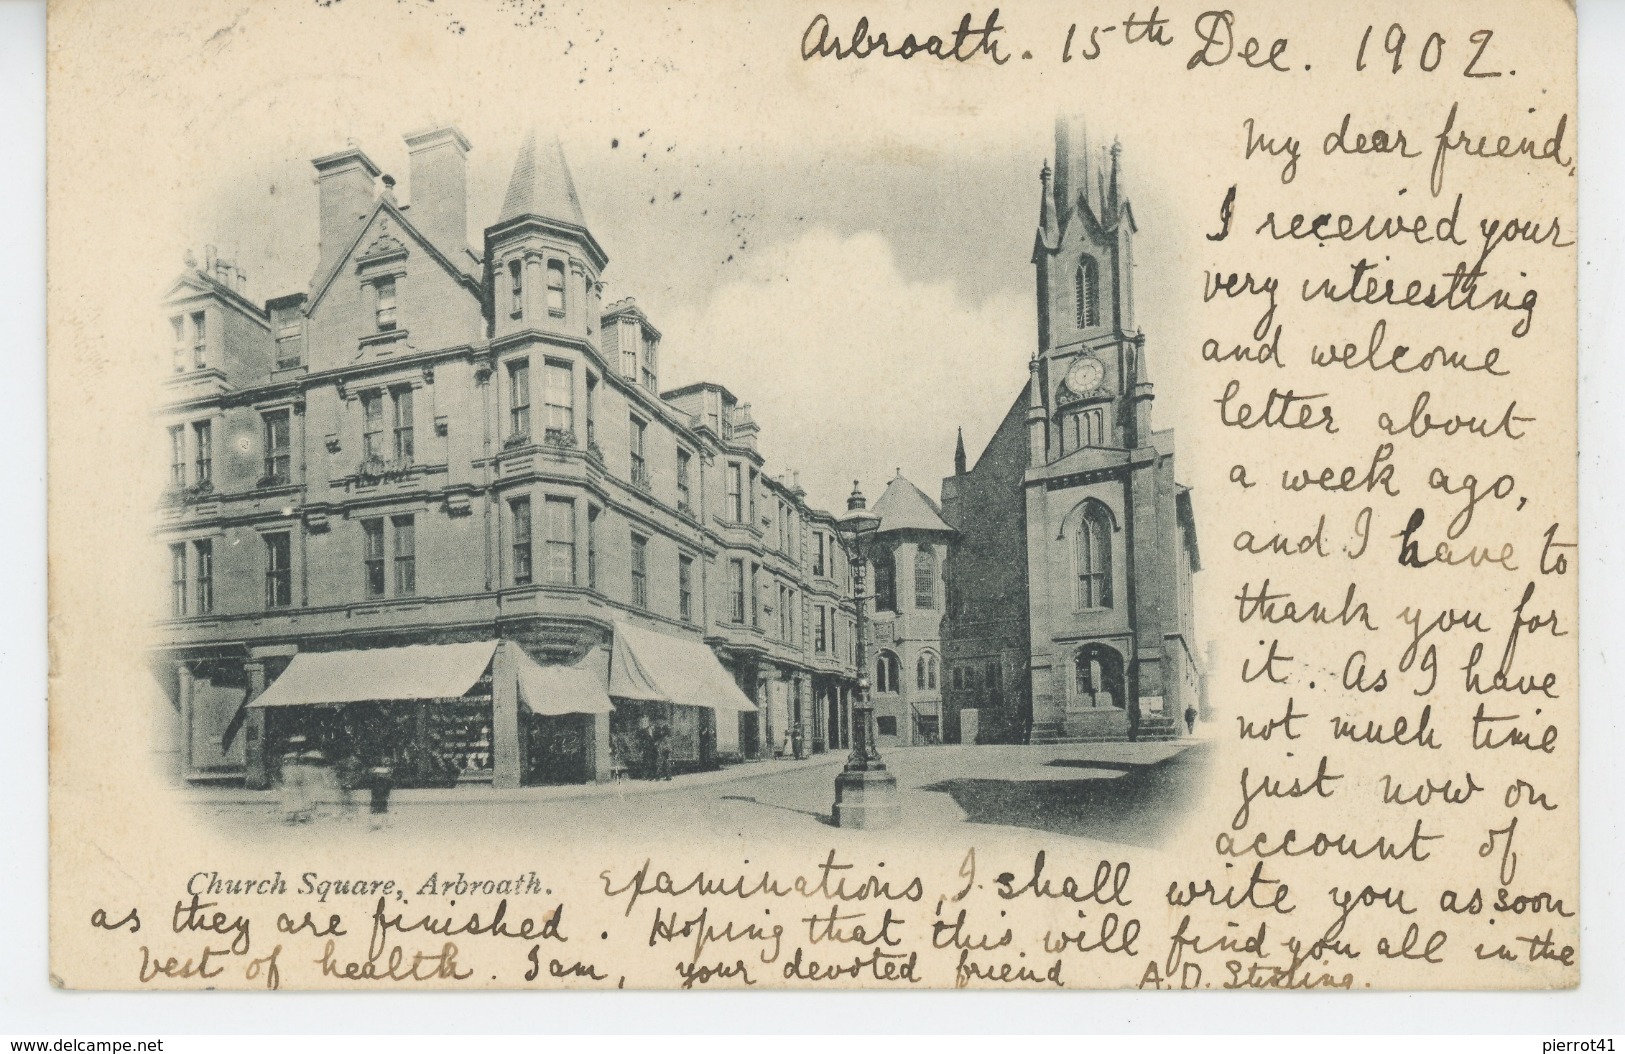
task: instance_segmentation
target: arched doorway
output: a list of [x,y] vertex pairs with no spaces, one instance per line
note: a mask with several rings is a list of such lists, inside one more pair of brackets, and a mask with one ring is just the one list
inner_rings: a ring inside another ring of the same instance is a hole
[[1112,707],[1125,710],[1127,704],[1122,657],[1114,648],[1097,643],[1091,643],[1080,647],[1076,653],[1074,666],[1076,691],[1084,706],[1093,708]]

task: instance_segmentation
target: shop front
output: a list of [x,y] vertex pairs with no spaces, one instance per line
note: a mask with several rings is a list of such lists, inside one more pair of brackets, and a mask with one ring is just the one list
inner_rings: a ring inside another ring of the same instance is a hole
[[523,744],[523,781],[526,785],[583,783],[597,779],[597,723],[606,716],[613,722],[614,708],[606,691],[607,655],[602,649],[595,649],[574,666],[537,664],[516,645],[508,645],[512,650],[519,700],[522,705],[520,725]]
[[388,766],[398,787],[447,787],[462,783],[491,782],[494,763],[492,664],[496,641],[296,654],[280,677],[247,705],[249,710],[263,713],[266,775],[272,782],[278,778],[284,755],[315,751],[338,772]]
[[617,621],[609,662],[608,691],[615,708],[610,720],[611,741],[617,766],[633,776],[652,777],[659,773],[662,754],[668,757],[673,771],[692,771],[717,767],[719,756],[738,752],[737,728],[740,714],[754,715],[756,709],[708,647],[700,642],[673,637]]
[[316,753],[338,776],[380,767],[389,768],[396,787],[453,787],[460,784],[585,782],[596,777],[596,721],[611,713],[602,658],[595,671],[587,661],[572,667],[544,667],[530,659],[515,642],[485,641],[296,654],[283,673],[246,707],[263,721],[265,782],[276,781],[285,755]]

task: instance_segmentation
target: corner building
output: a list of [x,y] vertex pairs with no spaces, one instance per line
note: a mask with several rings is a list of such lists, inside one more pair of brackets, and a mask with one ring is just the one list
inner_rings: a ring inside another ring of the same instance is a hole
[[948,735],[966,743],[1171,738],[1185,731],[1183,714],[1200,701],[1201,669],[1192,613],[1192,575],[1201,569],[1190,492],[1176,478],[1174,432],[1151,428],[1152,385],[1146,363],[1144,334],[1135,325],[1132,277],[1135,220],[1126,192],[1120,148],[1091,152],[1082,122],[1063,119],[1056,128],[1055,171],[1045,166],[1034,250],[1038,344],[1024,385],[979,459],[968,465],[962,439],[955,455],[955,474],[942,482],[942,515],[958,534],[948,561],[949,611],[944,628]]
[[315,159],[319,198],[318,259],[308,290],[254,303],[237,268],[210,252],[173,282],[164,304],[175,349],[160,414],[170,453],[158,532],[170,573],[156,669],[179,719],[181,775],[267,786],[295,735],[331,755],[392,765],[401,784],[493,783],[498,786],[604,779],[638,765],[638,730],[654,719],[669,722],[677,766],[697,767],[845,743],[852,687],[850,591],[830,515],[808,507],[793,477],[766,473],[749,406],[715,383],[660,392],[661,333],[632,299],[603,304],[604,251],[588,228],[560,145],[531,134],[518,155],[500,214],[477,247],[467,245],[467,139],[443,126],[408,136],[410,205],[396,201],[394,183],[356,146]]
[[943,669],[941,623],[945,603],[942,570],[954,532],[942,519],[940,507],[899,472],[872,507],[880,522],[866,554],[870,564],[869,582],[873,583],[873,612],[866,622],[869,658],[873,665],[871,685],[877,736],[881,747],[925,745],[941,742]]

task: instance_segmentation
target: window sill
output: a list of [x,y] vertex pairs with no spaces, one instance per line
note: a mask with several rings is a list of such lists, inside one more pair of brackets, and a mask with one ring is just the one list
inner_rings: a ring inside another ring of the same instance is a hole
[[408,329],[395,329],[364,335],[358,339],[358,349],[364,349],[375,346],[384,345],[407,339]]

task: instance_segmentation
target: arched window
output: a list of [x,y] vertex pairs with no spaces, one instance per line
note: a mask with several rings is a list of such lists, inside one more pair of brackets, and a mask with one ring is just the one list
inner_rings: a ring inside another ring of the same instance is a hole
[[927,668],[925,656],[922,656],[917,659],[916,668],[916,689],[921,690],[926,690],[926,676]]
[[1086,447],[1098,447],[1106,445],[1106,435],[1104,409],[1098,406],[1071,412],[1066,419],[1062,432],[1063,453]]
[[876,610],[895,612],[897,609],[895,564],[893,554],[886,552],[875,555],[873,561],[875,586]]
[[1077,605],[1080,610],[1107,608],[1112,607],[1111,586],[1111,526],[1108,512],[1101,506],[1092,504],[1085,509],[1077,528],[1074,554],[1077,579]]
[[1081,259],[1075,275],[1075,316],[1076,324],[1080,329],[1100,326],[1098,267],[1096,260],[1092,256],[1084,255]]
[[927,675],[927,681],[925,687],[930,690],[937,690],[939,681],[938,674],[938,662],[937,657],[933,654],[927,654],[926,659],[927,667],[926,671]]
[[897,656],[891,652],[881,652],[878,657],[876,663],[874,688],[877,693],[897,693],[900,689],[900,665]]
[[916,551],[914,564],[915,608],[920,609],[934,609],[937,603],[936,593],[937,562],[934,552],[928,547],[923,545]]

